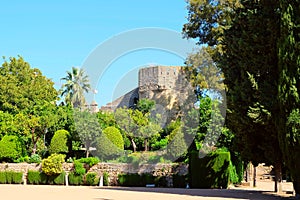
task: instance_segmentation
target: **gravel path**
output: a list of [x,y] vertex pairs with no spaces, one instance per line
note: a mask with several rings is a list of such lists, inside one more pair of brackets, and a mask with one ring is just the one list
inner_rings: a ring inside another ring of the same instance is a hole
[[223,199],[232,200],[260,200],[271,199],[269,200],[290,199],[288,198],[280,197],[268,192],[250,190],[246,188],[238,188],[225,190],[217,189],[212,190],[210,189],[185,189],[163,188],[132,188],[110,187],[103,188],[95,187],[56,186],[16,185],[0,185],[0,199],[3,200],[128,200],[201,200],[219,200]]

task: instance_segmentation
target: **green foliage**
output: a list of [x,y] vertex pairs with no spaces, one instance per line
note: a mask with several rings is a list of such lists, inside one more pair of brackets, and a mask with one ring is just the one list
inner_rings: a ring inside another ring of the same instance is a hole
[[104,172],[103,175],[103,185],[105,186],[109,186],[109,174],[106,172]]
[[169,144],[167,148],[167,153],[169,161],[170,160],[176,160],[181,157],[185,156],[185,155],[187,151],[188,147],[185,140],[184,134],[181,127],[174,129],[169,136]]
[[149,156],[147,163],[154,163],[152,164],[161,163],[166,163],[166,162],[163,156],[157,155],[152,155],[154,156]]
[[78,68],[72,67],[72,71],[67,71],[67,76],[61,79],[65,81],[65,82],[62,86],[62,91],[61,96],[65,96],[65,102],[70,104],[75,108],[80,108],[84,106],[85,104],[84,92],[85,93],[89,92],[90,88],[89,80],[87,76],[82,68]]
[[57,130],[51,140],[50,147],[50,149],[49,150],[51,154],[58,153],[56,154],[62,153],[66,153],[68,152],[68,148],[67,144],[68,140],[69,132],[65,130]]
[[15,134],[24,138],[30,136],[32,147],[32,152],[35,153],[37,148],[37,142],[45,133],[46,128],[48,128],[53,125],[55,118],[49,110],[51,110],[56,106],[52,103],[57,99],[57,92],[53,86],[54,84],[51,80],[46,78],[38,69],[32,69],[29,64],[20,57],[16,58],[10,58],[9,61],[5,61],[0,68],[0,110],[9,113],[13,116],[13,124],[14,128],[10,130],[11,122],[7,117],[7,125],[6,130],[12,131],[11,134]]
[[70,186],[71,185],[82,185],[83,183],[83,175],[77,175],[76,173],[72,172],[70,172],[68,178]]
[[59,154],[53,154],[47,158],[42,160],[42,171],[46,174],[50,176],[52,175],[56,175],[62,173],[63,171],[62,165],[64,161],[65,155]]
[[76,130],[78,133],[78,135],[83,143],[86,149],[86,157],[89,157],[89,148],[96,144],[97,143],[97,139],[101,134],[101,128],[98,121],[97,116],[95,113],[91,113],[90,111],[86,110],[82,111],[78,110],[74,110],[74,120],[76,128]]
[[0,172],[0,184],[21,184],[23,181],[23,173],[21,172],[7,171],[4,171]]
[[164,138],[160,140],[155,142],[151,145],[153,151],[166,148],[166,147],[168,143],[168,139]]
[[14,127],[14,119],[13,115],[7,112],[4,112],[0,110],[0,135],[4,135],[8,133],[15,133],[17,132],[16,127],[15,125]]
[[19,158],[22,154],[22,145],[17,136],[7,135],[5,135],[0,142],[0,159],[3,161],[8,161],[10,162]]
[[51,80],[42,75],[41,71],[35,68],[34,69],[30,67],[29,63],[25,62],[22,57],[15,58],[11,57],[9,61],[5,61],[0,68],[0,110],[6,112],[6,111],[14,115],[30,108],[37,102],[41,100],[51,102],[57,99],[57,92],[53,86],[54,84]]
[[0,184],[6,184],[6,172],[4,171],[0,171]]
[[[48,177],[50,177],[48,175],[43,172],[40,172],[40,184],[44,184],[42,185],[48,184]],[[50,176],[54,176],[55,175],[50,175]]]
[[[289,116],[288,117],[286,127],[286,135],[285,144],[281,145],[286,148],[284,149],[286,158],[287,158],[287,163],[289,167],[294,182],[300,180],[299,175],[300,177],[299,167],[300,169],[300,162],[299,158],[300,154],[300,113],[299,109],[293,109]],[[295,185],[295,189],[297,186],[297,194],[300,194],[300,187],[296,183]]]
[[65,183],[65,178],[66,174],[64,171],[58,175],[55,175],[52,179],[52,177],[47,180],[53,180],[53,184],[58,185],[64,185]]
[[[244,179],[244,161],[243,163],[242,158],[240,154],[238,153],[231,153],[231,164],[235,170],[236,171],[236,175],[233,175],[237,177],[235,182],[234,180],[233,182],[233,179],[231,179],[231,182],[235,184],[237,183],[241,183]],[[230,171],[232,177],[232,170],[231,172]]]
[[113,127],[108,127],[104,129],[102,134],[101,135],[98,140],[97,149],[97,153],[99,156],[100,157],[104,159],[111,159],[120,155],[124,149],[124,141],[122,136],[120,132],[117,128]]
[[99,163],[100,162],[99,158],[95,157],[89,157],[87,158],[82,158],[78,160],[80,163],[84,163],[88,165],[89,167],[90,168],[95,165]]
[[79,160],[75,160],[74,163],[74,171],[75,169],[74,174],[79,176],[79,175],[83,176],[86,172],[86,169],[84,167],[83,162],[82,164]]
[[112,126],[116,126],[116,122],[114,117],[114,113],[112,112],[99,111],[97,114],[98,121],[102,130],[103,130],[108,127]]
[[99,184],[99,178],[95,172],[90,172],[86,174],[85,179],[87,185],[94,186]]
[[128,137],[131,143],[133,150],[133,152],[135,152],[137,147],[136,146],[134,139],[135,134],[138,128],[138,126],[132,117],[133,113],[133,110],[129,109],[128,110],[125,106],[124,108],[120,108],[116,109],[115,114],[115,119],[117,123],[117,124],[124,133],[126,137]]
[[[241,6],[239,0],[233,0],[217,1],[211,0],[205,1],[197,0],[189,1],[188,8],[188,23],[185,24],[183,28],[184,36],[190,38],[195,38],[199,39],[199,44],[209,44],[207,45],[212,46],[221,45],[222,37],[224,32],[232,22],[232,19],[235,13],[235,9]],[[219,46],[216,47],[220,48]]]
[[27,183],[30,184],[39,184],[41,182],[41,178],[40,173],[41,172],[37,171],[28,170],[27,179]]
[[16,184],[21,184],[23,181],[23,173],[21,172],[14,172],[12,176],[13,176],[12,180],[13,178],[13,183]]
[[72,157],[70,157],[65,161],[68,163],[73,163],[74,161]]
[[113,144],[117,147],[116,148],[123,150],[124,148],[124,142],[122,136],[120,132],[117,128],[113,127],[108,127],[103,130],[103,134],[105,134],[105,135],[112,143]]
[[229,171],[229,177],[230,183],[237,184],[235,183],[240,183],[239,180],[238,173],[237,175],[236,167],[231,163],[233,162],[230,162]]
[[13,161],[16,163],[25,163],[23,162],[29,163],[29,159],[31,159],[27,156],[22,156],[24,157],[21,157],[16,160]]
[[66,173],[63,171],[62,173],[53,175],[49,175],[49,176],[42,172],[29,170],[27,176],[27,180],[28,184],[47,184],[54,185],[52,184],[59,185],[64,185],[65,183],[65,177]]
[[12,171],[6,171],[6,183],[11,184],[13,183],[13,176],[14,172]]
[[143,113],[143,114],[150,113],[151,111],[155,106],[155,101],[148,99],[140,99],[137,104],[137,109]]
[[31,155],[29,159],[29,163],[41,163],[41,158],[38,154],[34,154],[32,155]]
[[118,177],[118,181],[120,185],[120,186],[133,187],[145,187],[147,183],[148,184],[154,184],[155,182],[155,178],[150,174],[119,174]]
[[191,188],[227,188],[230,181],[230,152],[213,152],[200,160],[198,156],[198,152],[190,152],[189,169],[189,182]]

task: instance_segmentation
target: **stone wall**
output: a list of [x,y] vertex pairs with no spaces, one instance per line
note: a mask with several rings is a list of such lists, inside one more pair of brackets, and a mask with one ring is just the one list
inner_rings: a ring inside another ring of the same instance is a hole
[[[171,164],[144,164],[137,166],[133,164],[121,163],[98,163],[89,169],[88,172],[96,172],[100,177],[105,172],[109,174],[110,185],[116,185],[119,174],[137,173],[141,174],[146,173],[151,174],[155,176],[165,176],[171,178],[173,174],[184,175],[188,174],[188,166],[184,164],[179,164],[175,163]],[[26,177],[28,170],[34,170],[38,171],[41,170],[41,164],[16,163],[2,163],[0,166],[0,171],[10,171],[23,172],[25,177]],[[73,163],[64,163],[63,166],[64,171],[69,172],[73,171]]]

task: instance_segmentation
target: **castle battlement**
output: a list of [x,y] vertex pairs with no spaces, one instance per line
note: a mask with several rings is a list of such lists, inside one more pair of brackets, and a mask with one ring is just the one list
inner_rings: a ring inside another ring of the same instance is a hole
[[147,98],[155,101],[157,105],[159,104],[172,113],[171,110],[176,110],[179,105],[190,95],[189,92],[194,91],[189,89],[189,84],[186,78],[185,73],[183,67],[179,66],[151,66],[139,70],[138,79],[138,88],[135,89],[101,108],[103,110],[109,110],[113,111],[118,108],[125,106],[129,108],[134,108],[136,103],[138,99]]

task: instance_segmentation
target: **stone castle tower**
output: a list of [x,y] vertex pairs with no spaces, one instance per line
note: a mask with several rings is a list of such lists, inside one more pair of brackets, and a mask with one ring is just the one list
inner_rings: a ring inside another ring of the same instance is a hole
[[134,108],[137,101],[144,98],[150,99],[155,101],[157,105],[166,110],[168,116],[178,115],[178,113],[182,104],[187,101],[188,97],[195,96],[190,92],[193,92],[185,76],[184,72],[183,67],[179,66],[153,66],[140,69],[138,77],[138,88],[135,89],[126,94],[112,102],[101,108],[101,110],[108,110],[113,111],[118,108],[125,106],[129,108]]

